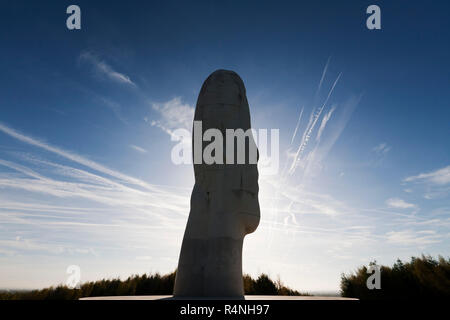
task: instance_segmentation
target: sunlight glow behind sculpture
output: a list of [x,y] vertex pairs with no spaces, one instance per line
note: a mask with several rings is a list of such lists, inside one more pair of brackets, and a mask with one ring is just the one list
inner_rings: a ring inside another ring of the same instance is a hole
[[[256,230],[260,219],[260,212],[258,198],[258,175],[257,164],[249,161],[248,152],[255,143],[252,136],[243,141],[244,146],[234,143],[235,152],[232,156],[237,160],[240,148],[245,150],[245,164],[240,164],[236,161],[226,161],[229,154],[224,153],[222,164],[194,164],[195,182],[191,197],[191,208],[181,249],[175,283],[174,296],[244,297],[242,274],[242,254],[243,240],[246,235]],[[226,129],[242,129],[246,131],[251,128],[249,107],[243,82],[234,71],[218,70],[210,75],[203,84],[198,99],[193,121],[202,121],[202,133],[209,129],[219,129],[225,138]],[[210,144],[203,141],[201,146],[193,146],[193,153],[202,152]],[[221,142],[226,146],[226,138]]]

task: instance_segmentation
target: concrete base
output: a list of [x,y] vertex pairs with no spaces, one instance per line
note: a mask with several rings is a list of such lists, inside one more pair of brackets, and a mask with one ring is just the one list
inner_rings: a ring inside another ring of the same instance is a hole
[[[213,298],[215,297],[176,297],[176,298],[171,295],[150,295],[146,296],[106,296],[92,297],[82,298],[79,300],[241,300],[241,299],[221,297]],[[258,295],[246,295],[244,300],[301,300],[305,301],[322,300],[353,300],[355,301],[360,299],[352,298],[337,297],[327,296],[280,296]]]

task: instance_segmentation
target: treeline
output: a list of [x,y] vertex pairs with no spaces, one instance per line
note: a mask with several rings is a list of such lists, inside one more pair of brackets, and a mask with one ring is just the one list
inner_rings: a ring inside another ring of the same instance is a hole
[[[40,290],[9,292],[0,292],[0,300],[75,300],[83,297],[106,296],[150,295],[171,295],[173,292],[176,271],[166,275],[154,274],[134,275],[129,277],[125,280],[115,279],[109,280],[105,279],[93,282],[87,282],[81,285],[79,289],[71,289],[64,285],[61,285]],[[304,295],[299,292],[286,287],[279,279],[275,281],[271,280],[266,274],[261,274],[257,279],[253,279],[250,275],[243,275],[244,288],[245,294],[256,295]]]
[[307,293],[301,293],[288,287],[284,286],[279,277],[276,281],[271,280],[267,274],[261,274],[257,279],[253,279],[251,276],[247,274],[243,276],[244,286],[244,291],[246,295],[280,295],[295,296],[299,296],[310,295]]
[[[387,266],[381,266],[380,279],[381,289],[375,289],[369,290],[366,283],[368,278],[372,273],[368,274],[365,266],[361,267],[354,273],[347,275],[343,274],[341,278],[341,296],[358,298],[362,300],[382,300],[405,299],[445,299],[450,298],[450,259],[446,259],[440,256],[436,259],[429,256],[422,255],[420,258],[412,257],[410,262],[403,263],[399,258],[396,263],[391,267]],[[376,261],[370,264],[375,265]]]

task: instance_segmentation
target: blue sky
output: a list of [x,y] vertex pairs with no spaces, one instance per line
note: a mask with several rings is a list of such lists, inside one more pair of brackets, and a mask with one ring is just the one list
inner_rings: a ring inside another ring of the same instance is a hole
[[[0,288],[35,288],[65,282],[67,265],[80,265],[83,281],[155,271],[168,272],[175,270],[189,208],[189,196],[194,182],[192,166],[172,164],[170,154],[175,144],[168,133],[177,128],[191,128],[193,109],[202,83],[210,73],[219,68],[235,70],[245,82],[254,128],[280,129],[280,174],[260,176],[261,225],[244,240],[244,271],[255,275],[264,271],[299,290],[338,290],[340,275],[374,259],[387,265],[420,253],[449,256],[450,228],[449,59],[449,4],[443,1],[319,1],[272,2],[256,1],[205,2],[77,1],[82,13],[82,30],[69,31],[66,27],[68,1],[17,1],[0,4],[0,271]],[[381,7],[382,30],[368,30],[365,25],[367,6],[375,3]],[[288,175],[282,168],[291,166],[297,153],[298,165]]]

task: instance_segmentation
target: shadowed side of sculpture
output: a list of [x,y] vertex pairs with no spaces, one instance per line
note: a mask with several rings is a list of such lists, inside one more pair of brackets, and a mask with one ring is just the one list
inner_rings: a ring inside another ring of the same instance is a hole
[[[233,138],[235,152],[231,155],[223,152],[223,162],[210,164],[194,162],[195,183],[191,197],[191,208],[183,240],[175,282],[174,296],[189,297],[243,297],[242,262],[242,249],[244,236],[256,230],[260,219],[260,212],[258,198],[258,174],[256,162],[249,161],[249,150],[256,147],[253,136],[249,135],[244,141],[243,149],[246,154],[244,163],[237,163],[240,143]],[[209,129],[218,129],[223,134],[223,151],[227,145],[227,129],[241,129],[245,131],[251,128],[249,107],[243,82],[234,71],[217,70],[206,79],[199,94],[193,121],[202,121],[202,134]],[[202,155],[208,143],[204,142],[199,147]],[[196,154],[196,146],[193,142],[193,154]]]

